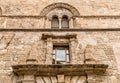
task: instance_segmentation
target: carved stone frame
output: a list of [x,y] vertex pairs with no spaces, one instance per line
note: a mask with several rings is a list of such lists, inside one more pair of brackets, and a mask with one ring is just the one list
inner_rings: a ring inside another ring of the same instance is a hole
[[[70,57],[70,64],[76,64],[76,59],[77,57],[73,55],[77,55],[75,53],[75,49],[73,49],[77,47],[75,47],[76,45],[76,36],[78,35],[74,34],[66,34],[62,35],[48,34],[44,34],[43,33],[42,38],[46,43],[46,52],[47,50],[46,55],[46,59],[45,64],[52,64],[52,55],[53,45],[56,44],[62,45],[67,44],[69,45],[70,55],[71,59]],[[62,40],[66,40],[67,41],[62,41]]]
[[[70,12],[64,12],[63,14],[68,16],[69,22],[69,27],[70,29],[73,28],[73,23],[74,19],[73,18],[80,16],[80,14],[78,10],[74,7],[66,3],[54,3],[52,4],[51,4],[46,7],[40,12],[40,16],[42,16],[45,22],[44,27],[47,28],[51,28],[51,19],[53,15],[57,15],[59,19],[59,22],[61,22],[62,17],[60,13],[58,16],[58,13],[54,13],[54,11],[52,14],[48,14],[55,9],[60,8],[64,9]],[[59,27],[61,27],[60,24]]]

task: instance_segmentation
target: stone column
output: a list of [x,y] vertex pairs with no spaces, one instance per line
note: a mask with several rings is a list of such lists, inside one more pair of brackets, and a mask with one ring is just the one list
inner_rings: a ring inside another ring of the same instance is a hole
[[52,51],[53,47],[52,38],[47,38],[47,44],[46,49],[47,51],[46,56],[46,60],[45,64],[52,64]]
[[59,29],[61,29],[62,25],[61,27],[62,23],[61,20],[62,22],[62,18],[60,16],[59,18]]
[[71,62],[70,60],[71,64],[76,64],[77,63],[76,60],[77,62],[76,58],[77,58],[76,54],[75,50],[76,52],[76,39],[75,38],[71,38],[70,41],[70,46],[69,44],[70,48],[70,52]]
[[69,26],[71,30],[73,27],[73,18],[70,18],[69,21]]

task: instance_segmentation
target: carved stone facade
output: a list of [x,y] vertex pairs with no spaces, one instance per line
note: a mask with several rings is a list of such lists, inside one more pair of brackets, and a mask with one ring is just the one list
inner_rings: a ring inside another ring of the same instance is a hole
[[[0,0],[0,83],[119,83],[120,79],[120,37],[120,15],[119,17],[120,12],[119,1],[117,0],[112,1],[110,0],[17,0],[19,1],[13,0]],[[58,22],[58,28],[52,28],[52,23]],[[58,53],[54,53],[54,48],[58,47],[57,51],[62,50],[62,54]],[[58,54],[60,59],[65,57],[65,59],[57,62]],[[68,24],[68,27],[62,28],[62,26]],[[52,20],[55,15],[55,21]],[[54,60],[57,63],[53,63]],[[57,16],[57,22],[56,20]]]

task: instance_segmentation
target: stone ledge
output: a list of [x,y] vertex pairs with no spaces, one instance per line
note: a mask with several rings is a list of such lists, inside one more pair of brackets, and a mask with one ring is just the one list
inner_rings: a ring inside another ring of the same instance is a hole
[[[118,18],[116,19],[120,18],[120,15],[81,15],[79,16],[74,16],[75,19],[75,17],[82,18]],[[46,16],[34,15],[0,15],[0,17],[14,18],[35,18],[39,19],[44,17]]]
[[16,32],[14,31],[20,32],[24,31],[25,32],[54,32],[52,31],[56,32],[60,32],[64,31],[62,32],[68,31],[66,32],[70,31],[68,32],[74,32],[87,31],[87,32],[90,31],[120,31],[120,28],[107,28],[99,29],[95,28],[89,29],[90,28],[86,29],[88,28],[84,29],[86,28],[76,29],[36,29],[38,28],[34,29],[28,29],[30,28],[26,29],[16,29],[18,28],[14,29],[9,29],[5,28],[7,29],[2,28],[1,27],[0,32],[5,32],[3,31],[10,32]]
[[42,34],[42,39],[53,38],[64,38],[68,39],[72,38],[76,38],[77,34],[72,34],[74,33],[70,34],[60,35],[52,34],[46,33],[48,34]]
[[86,75],[87,73],[92,74],[101,74],[105,73],[105,72],[108,67],[108,65],[102,64],[61,64],[63,65],[55,64],[47,64],[49,65],[45,64],[46,65],[42,64],[22,64],[20,65],[14,65],[12,66],[14,74],[19,75],[32,75],[47,76],[55,76],[59,74],[70,75]]

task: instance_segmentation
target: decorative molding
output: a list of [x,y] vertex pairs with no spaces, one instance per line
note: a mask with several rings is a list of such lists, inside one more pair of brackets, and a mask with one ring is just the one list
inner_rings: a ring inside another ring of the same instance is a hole
[[[77,16],[75,17],[82,18],[103,18],[110,19],[108,18],[120,19],[120,15],[79,15],[81,16]],[[45,16],[33,15],[1,15],[0,17],[13,18],[34,18],[39,19],[44,17]]]
[[86,29],[88,28],[84,29],[85,28],[79,29],[16,29],[18,28],[14,29],[2,29],[1,27],[0,32],[5,32],[3,31],[8,32],[54,32],[52,31],[57,32],[84,32],[82,31],[86,32],[84,31],[89,32],[90,32],[93,31],[91,32],[98,31],[120,31],[120,28],[111,28],[99,29],[95,28],[91,29]]
[[102,64],[61,64],[63,65],[56,64],[52,65],[54,64],[49,65],[51,64],[47,65],[49,64],[44,65],[38,64],[40,65],[30,64],[25,64],[21,65],[14,65],[12,66],[14,74],[19,75],[17,76],[24,75],[31,75],[46,76],[55,76],[60,74],[67,75],[79,75],[94,74],[104,74],[106,70],[108,67],[108,65]]
[[52,10],[56,8],[64,8],[69,10],[69,12],[70,10],[74,17],[75,16],[80,16],[80,14],[78,10],[74,7],[66,3],[59,2],[61,3],[54,3],[49,5],[42,10],[44,11],[41,11],[40,16],[45,16]]
[[58,16],[59,19],[63,17],[62,16],[66,15],[67,17],[68,15],[68,19],[71,19],[73,17],[72,13],[68,10],[64,8],[56,8],[52,10],[46,15],[48,19],[49,18],[51,20],[53,19],[51,18],[55,15]]
[[53,38],[64,38],[68,39],[72,38],[76,38],[77,34],[72,34],[74,33],[70,34],[61,35],[49,34],[42,34],[42,39]]

